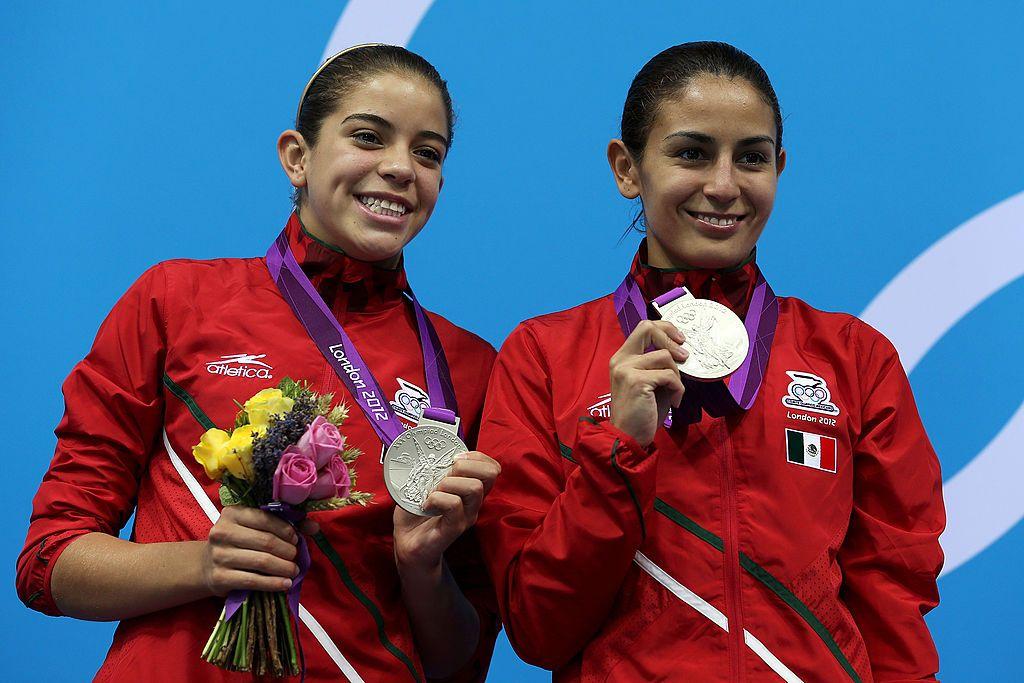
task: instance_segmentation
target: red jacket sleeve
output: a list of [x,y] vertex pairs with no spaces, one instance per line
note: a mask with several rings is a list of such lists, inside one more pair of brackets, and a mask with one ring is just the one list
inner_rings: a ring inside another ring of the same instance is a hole
[[644,535],[644,519],[652,513],[655,494],[656,456],[607,423],[581,421],[571,453],[562,454],[555,430],[548,364],[527,322],[512,333],[499,353],[489,387],[480,438],[480,449],[500,461],[502,471],[482,510],[478,531],[508,636],[517,653],[528,663],[557,670],[579,652],[604,622]]
[[938,655],[923,616],[938,604],[936,580],[944,559],[938,540],[945,524],[939,463],[925,433],[905,374],[894,347],[876,332],[854,344],[858,357],[866,360],[861,435],[854,448],[854,501],[850,528],[837,557],[843,573],[842,598],[848,606],[866,643],[874,680],[880,682],[933,680],[938,669]]
[[26,605],[47,614],[60,615],[50,591],[51,572],[61,552],[78,537],[92,531],[116,535],[131,516],[141,475],[162,425],[163,407],[160,385],[163,364],[164,326],[157,304],[162,298],[164,279],[159,266],[147,271],[122,297],[101,326],[88,356],[76,365],[64,383],[65,413],[56,430],[57,442],[55,454],[34,499],[26,543],[18,559],[16,584],[19,596]]

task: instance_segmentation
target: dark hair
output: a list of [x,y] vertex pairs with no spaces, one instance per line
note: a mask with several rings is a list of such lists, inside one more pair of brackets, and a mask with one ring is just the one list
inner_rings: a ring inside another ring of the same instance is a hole
[[635,77],[626,96],[621,119],[621,139],[636,160],[642,159],[647,138],[660,106],[664,100],[676,96],[693,78],[705,74],[733,79],[738,77],[747,80],[760,94],[764,102],[773,109],[776,129],[776,156],[781,152],[783,124],[778,99],[768,76],[762,67],[746,53],[731,45],[721,42],[703,41],[680,44],[666,49],[648,61]]
[[[419,55],[399,46],[379,44],[371,44],[348,49],[329,59],[314,76],[304,92],[296,115],[295,128],[312,147],[316,145],[324,120],[334,112],[343,98],[372,77],[381,73],[401,73],[418,76],[435,86],[440,96],[446,112],[448,147],[452,144],[455,121],[455,114],[447,84],[432,64]],[[297,206],[305,195],[305,188],[296,188],[292,199]]]

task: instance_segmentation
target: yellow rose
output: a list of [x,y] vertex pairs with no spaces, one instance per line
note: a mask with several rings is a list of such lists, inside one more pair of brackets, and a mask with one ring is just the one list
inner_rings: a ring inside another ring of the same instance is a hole
[[265,430],[272,415],[281,415],[290,412],[294,404],[294,400],[283,395],[280,389],[264,389],[245,402],[243,407],[248,416],[250,425],[259,431]]
[[252,459],[253,439],[259,432],[251,425],[245,425],[234,430],[226,444],[225,451],[221,458],[221,462],[228,472],[233,476],[250,482],[253,471]]
[[225,469],[222,456],[226,453],[230,437],[227,432],[214,428],[206,431],[201,438],[199,444],[193,447],[193,454],[195,458],[204,468],[208,476],[214,480],[218,480],[223,476]]

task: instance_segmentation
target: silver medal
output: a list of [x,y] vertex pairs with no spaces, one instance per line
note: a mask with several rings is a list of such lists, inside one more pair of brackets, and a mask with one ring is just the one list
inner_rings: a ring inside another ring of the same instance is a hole
[[738,369],[746,357],[749,347],[749,339],[745,326],[738,316],[726,307],[714,301],[694,298],[688,295],[676,299],[661,306],[654,304],[663,319],[673,323],[686,337],[683,346],[690,354],[685,362],[677,364],[683,374],[696,380],[713,381],[727,377]]
[[384,479],[389,493],[398,505],[409,512],[421,516],[437,516],[437,513],[427,513],[421,508],[427,497],[452,470],[455,456],[469,450],[462,440],[448,428],[436,424],[421,425],[406,431],[397,438],[387,450],[383,460]]

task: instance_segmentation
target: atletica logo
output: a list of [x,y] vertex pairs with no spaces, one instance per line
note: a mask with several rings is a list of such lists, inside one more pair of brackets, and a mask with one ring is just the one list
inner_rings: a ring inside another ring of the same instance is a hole
[[611,394],[607,393],[599,397],[597,402],[590,406],[587,410],[592,417],[599,418],[610,418],[611,414],[611,410],[610,406],[611,402]]
[[272,366],[258,359],[266,358],[266,354],[242,354],[223,355],[220,359],[206,363],[206,370],[212,374],[225,376],[264,379],[272,379],[274,375],[271,374]]

